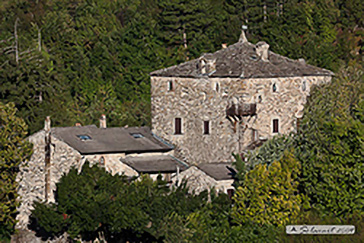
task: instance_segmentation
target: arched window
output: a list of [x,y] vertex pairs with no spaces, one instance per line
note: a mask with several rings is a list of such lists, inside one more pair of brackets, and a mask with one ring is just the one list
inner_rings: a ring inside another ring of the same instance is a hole
[[174,87],[173,86],[173,81],[168,81],[168,91],[173,91]]
[[275,92],[277,91],[277,85],[274,83],[272,87],[272,91]]
[[100,166],[104,166],[105,164],[105,157],[103,156],[101,156],[99,160],[99,164]]
[[262,101],[262,96],[260,94],[258,97],[258,102],[261,103]]
[[219,83],[217,81],[215,84],[215,89],[218,93],[220,88],[219,86]]
[[306,80],[304,80],[302,84],[302,91],[305,91],[306,89]]

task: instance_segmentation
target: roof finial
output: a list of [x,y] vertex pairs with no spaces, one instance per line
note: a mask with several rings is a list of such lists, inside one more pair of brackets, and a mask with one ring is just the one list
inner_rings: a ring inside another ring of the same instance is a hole
[[249,29],[248,28],[246,25],[242,25],[242,29],[241,34],[239,40],[240,43],[243,43],[248,42],[248,41],[245,34],[245,30]]

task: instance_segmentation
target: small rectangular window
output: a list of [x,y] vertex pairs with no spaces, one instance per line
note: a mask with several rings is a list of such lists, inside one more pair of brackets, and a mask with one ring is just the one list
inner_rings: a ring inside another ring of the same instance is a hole
[[209,121],[204,121],[204,134],[209,134],[209,129],[210,131],[209,126]]
[[273,119],[273,133],[278,133],[279,131],[279,120],[277,119]]
[[182,122],[181,118],[175,118],[175,134],[182,134]]
[[168,81],[168,91],[173,91],[174,87],[173,86],[173,81]]

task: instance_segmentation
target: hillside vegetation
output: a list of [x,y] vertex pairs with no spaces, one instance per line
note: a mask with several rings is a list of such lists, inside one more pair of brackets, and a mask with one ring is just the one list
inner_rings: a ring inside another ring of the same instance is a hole
[[197,57],[203,53],[216,51],[221,48],[222,43],[234,44],[238,39],[242,23],[249,27],[247,35],[249,40],[254,43],[260,40],[267,41],[275,52],[294,59],[303,58],[310,64],[336,71],[344,65],[363,63],[364,3],[359,0],[280,1],[194,0],[64,0],[3,0],[0,4],[0,99],[3,103],[14,102],[21,116],[26,122],[31,133],[41,129],[45,116],[50,115],[55,126],[73,125],[77,122],[84,124],[96,123],[102,113],[107,114],[109,126],[131,126],[150,125],[150,89],[149,72],[183,62]]

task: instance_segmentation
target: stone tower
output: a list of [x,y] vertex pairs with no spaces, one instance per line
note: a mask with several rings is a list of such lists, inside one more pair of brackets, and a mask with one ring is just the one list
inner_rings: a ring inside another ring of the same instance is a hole
[[267,43],[261,42],[254,44],[244,40],[215,52],[203,55],[199,58],[174,66],[152,72],[151,79],[152,132],[175,145],[179,157],[192,164],[211,162],[230,162],[233,158],[231,153],[242,153],[259,145],[276,134],[287,134],[296,130],[297,122],[302,116],[303,108],[312,85],[329,82],[333,73],[327,70],[309,65],[302,60],[293,60],[271,52]]

